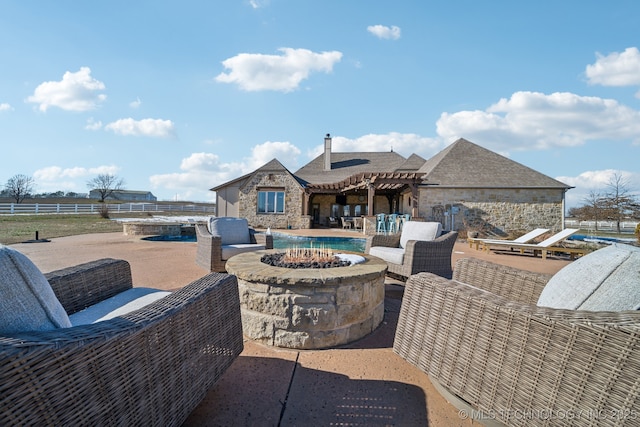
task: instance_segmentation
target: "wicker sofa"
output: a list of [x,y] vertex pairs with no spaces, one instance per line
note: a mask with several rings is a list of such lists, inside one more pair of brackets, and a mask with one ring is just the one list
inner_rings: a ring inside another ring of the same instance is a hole
[[212,217],[208,224],[196,223],[196,235],[197,241],[196,264],[212,272],[225,272],[226,261],[232,256],[243,252],[273,248],[273,235],[264,233],[256,233],[254,229],[248,225],[247,220],[243,218],[225,217]]
[[[41,331],[0,334],[0,425],[180,425],[205,396],[208,390],[222,375],[243,349],[242,328],[236,277],[212,272],[146,307],[112,319],[91,324]],[[124,260],[103,259],[46,274],[46,278],[63,308],[69,315],[132,288],[130,265]]]
[[[524,271],[475,259],[461,259],[455,264],[453,281],[427,273],[414,275],[407,281],[394,344],[395,352],[430,376],[433,382],[461,403],[470,404],[474,410],[485,412],[480,421],[495,420],[514,426],[548,425],[638,425],[640,418],[640,314],[637,310],[609,311],[570,310],[538,306],[537,302],[551,276]],[[635,265],[627,266],[636,285],[640,276],[636,254]],[[588,255],[575,262],[587,261]]]
[[[429,272],[449,279],[452,275],[452,251],[458,235],[456,231],[442,233],[440,223],[409,221],[403,225],[402,233],[372,235],[367,238],[365,248],[365,253],[379,257],[387,261],[389,275],[399,276],[404,280],[414,274],[421,272]],[[430,230],[426,233],[422,230]],[[424,238],[425,234],[429,235]]]

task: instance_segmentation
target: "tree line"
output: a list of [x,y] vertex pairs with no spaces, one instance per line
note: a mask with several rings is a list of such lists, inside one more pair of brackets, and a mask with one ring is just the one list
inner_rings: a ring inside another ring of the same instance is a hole
[[[35,181],[32,177],[21,174],[17,174],[7,180],[3,190],[0,193],[0,197],[7,197],[12,199],[18,204],[22,202],[26,199],[37,197],[40,195],[34,195]],[[124,180],[112,174],[101,174],[89,180],[86,184],[90,191],[96,190],[99,195],[99,201],[103,202],[116,191],[124,190]],[[59,192],[44,194],[49,197],[78,197],[77,193],[57,191]]]
[[588,195],[584,198],[582,206],[569,209],[568,214],[581,220],[588,221],[595,221],[596,232],[597,230],[597,222],[605,220],[615,222],[617,227],[617,232],[620,233],[620,223],[626,220],[636,220],[640,219],[640,202],[637,195],[634,195],[630,187],[629,181],[620,174],[616,172],[611,177],[603,189],[590,191]]

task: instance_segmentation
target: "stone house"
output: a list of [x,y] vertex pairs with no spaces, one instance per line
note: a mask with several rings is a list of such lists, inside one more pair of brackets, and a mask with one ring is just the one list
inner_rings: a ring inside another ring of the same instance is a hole
[[394,152],[359,152],[339,153],[331,151],[331,137],[326,135],[324,152],[292,174],[276,158],[253,172],[210,189],[215,192],[218,216],[246,217],[253,226],[263,228],[308,228],[332,225],[332,218],[349,217],[364,217],[364,233],[375,233],[375,213],[407,213],[417,220],[441,221],[445,229],[461,229],[473,224],[498,234],[521,231],[541,227],[557,230],[563,229],[565,192],[571,187],[512,160],[463,139],[458,140],[428,160],[414,154],[406,158]]

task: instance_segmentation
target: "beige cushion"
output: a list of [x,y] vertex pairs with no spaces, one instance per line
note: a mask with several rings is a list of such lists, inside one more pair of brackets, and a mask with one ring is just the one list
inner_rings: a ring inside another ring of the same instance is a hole
[[111,319],[115,317],[124,315],[165,297],[172,293],[156,289],[139,287],[129,289],[69,316],[72,325],[74,326],[94,323]]
[[266,249],[264,245],[256,244],[236,244],[234,245],[223,245],[222,248],[221,259],[225,261],[229,259],[233,256],[242,253]]
[[612,311],[635,310],[640,309],[640,248],[623,244],[613,244],[582,257],[561,269],[550,280],[542,291],[537,304],[541,306],[564,309],[598,311]]
[[375,256],[382,259],[387,262],[399,265],[403,265],[405,250],[404,248],[398,248],[379,246],[370,247],[369,254]]
[[39,270],[26,256],[14,249],[0,244],[0,333],[7,334],[31,331],[42,331],[71,326],[68,316],[45,277]]
[[412,240],[431,241],[439,237],[442,231],[442,225],[438,222],[428,222],[408,221],[403,224],[400,240],[400,247],[405,248],[408,241]]
[[209,222],[209,230],[212,235],[221,236],[221,245],[244,244],[250,244],[251,242],[248,223],[245,218],[221,217],[212,217]]

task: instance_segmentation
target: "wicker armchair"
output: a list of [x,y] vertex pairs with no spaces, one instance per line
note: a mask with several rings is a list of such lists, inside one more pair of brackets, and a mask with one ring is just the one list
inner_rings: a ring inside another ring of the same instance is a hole
[[461,259],[456,264],[452,281],[430,274],[417,274],[407,281],[394,344],[395,352],[430,376],[435,383],[485,414],[485,420],[494,419],[513,426],[548,425],[638,425],[640,400],[640,311],[604,312],[551,309],[535,306],[539,294],[551,276],[523,271],[475,259]]
[[[221,236],[211,234],[206,224],[196,224],[197,251],[196,254],[196,264],[211,272],[226,272],[226,261],[234,254],[252,250],[273,249],[273,236],[269,234],[256,233],[254,229],[247,226],[249,232],[250,244],[237,245],[228,255],[225,250],[230,247],[224,242]],[[224,221],[227,218],[217,218]]]
[[[421,272],[430,272],[440,276],[450,278],[452,274],[452,257],[453,247],[457,239],[458,234],[455,230],[444,234],[438,237],[434,240],[409,240],[405,246],[401,264],[387,260],[388,269],[388,273],[401,277],[405,279],[414,274]],[[365,252],[369,255],[372,247],[379,247],[398,248],[400,245],[401,234],[378,234],[368,237],[366,241]]]
[[[152,304],[123,316],[92,324],[41,332],[18,333],[0,337],[0,425],[180,425],[203,398],[243,349],[242,327],[236,276],[212,273]],[[46,277],[65,310],[71,314],[132,287],[130,265],[124,260],[104,259],[49,273]]]

